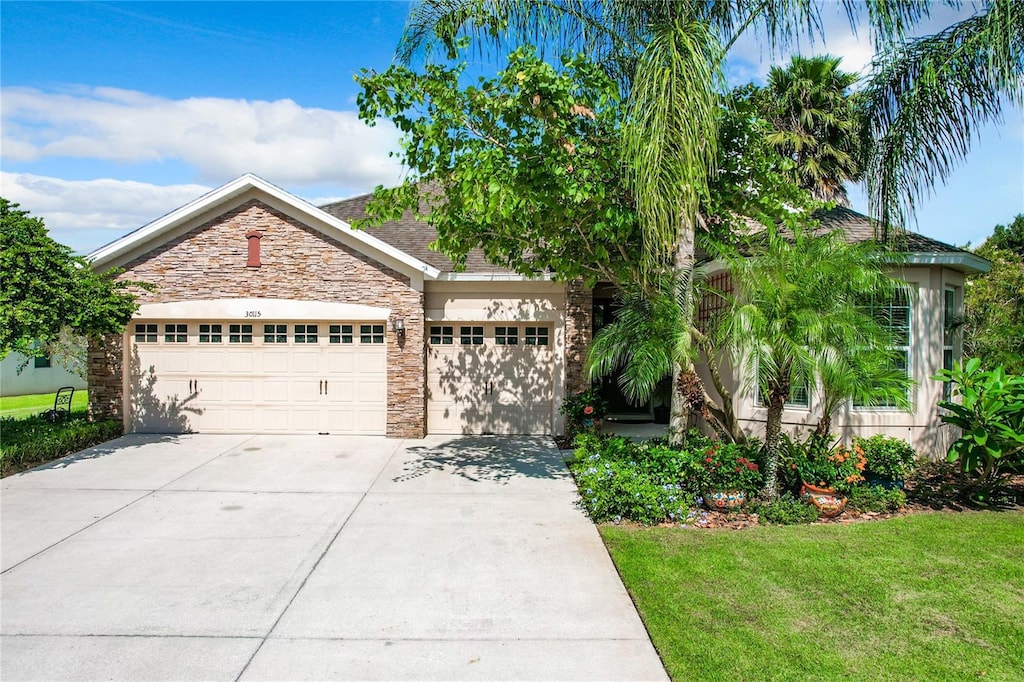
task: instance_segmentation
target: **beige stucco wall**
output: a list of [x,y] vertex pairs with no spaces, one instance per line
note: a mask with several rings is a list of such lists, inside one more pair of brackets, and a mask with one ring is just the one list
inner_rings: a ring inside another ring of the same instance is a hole
[[[847,442],[854,436],[868,436],[879,433],[907,439],[921,455],[936,459],[942,458],[952,439],[950,430],[939,421],[937,403],[941,400],[942,384],[931,378],[942,366],[943,334],[943,289],[948,286],[955,288],[958,305],[962,307],[964,280],[962,273],[938,266],[894,268],[892,275],[910,283],[916,293],[912,305],[911,349],[910,370],[916,385],[912,390],[913,411],[909,412],[890,408],[880,409],[854,408],[850,403],[834,416],[832,430]],[[734,395],[736,413],[745,431],[754,437],[763,437],[767,410],[756,404],[754,392],[741,389],[740,373],[732,370],[727,360],[722,366],[727,385]],[[792,435],[806,435],[807,429],[816,425],[821,413],[821,392],[812,387],[809,408],[788,407],[783,413],[783,431]],[[714,396],[709,376],[705,368],[698,370]],[[954,357],[959,357],[961,352],[959,338],[954,349]]]

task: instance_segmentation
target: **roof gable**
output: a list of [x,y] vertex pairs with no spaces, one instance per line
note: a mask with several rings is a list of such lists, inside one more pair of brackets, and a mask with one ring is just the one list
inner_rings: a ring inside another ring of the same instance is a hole
[[396,270],[413,278],[435,279],[441,274],[438,268],[373,235],[352,228],[349,223],[252,174],[246,174],[89,254],[88,258],[96,270],[116,267],[168,241],[183,227],[228,210],[243,201],[256,198],[309,226]]

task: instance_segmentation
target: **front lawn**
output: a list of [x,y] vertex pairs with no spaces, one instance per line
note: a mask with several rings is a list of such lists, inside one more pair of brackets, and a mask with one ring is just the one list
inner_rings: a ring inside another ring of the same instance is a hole
[[978,678],[997,680],[1024,679],[1024,511],[921,514],[871,523],[756,528],[740,531],[600,526],[601,534],[673,680],[800,679],[928,680]]
[[[6,417],[21,418],[35,415],[53,408],[56,392],[53,393],[0,397],[0,418]],[[76,390],[72,398],[72,412],[86,412],[88,404],[88,390]]]

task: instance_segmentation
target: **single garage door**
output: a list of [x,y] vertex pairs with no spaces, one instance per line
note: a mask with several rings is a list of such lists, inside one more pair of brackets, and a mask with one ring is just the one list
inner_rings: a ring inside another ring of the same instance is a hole
[[428,393],[427,398],[428,434],[544,434],[552,432],[553,374],[552,330],[550,325],[529,323],[457,323],[428,324]]
[[129,331],[130,397],[130,429],[135,432],[282,433],[386,434],[386,352],[384,323],[347,322],[263,321],[256,323],[162,320],[134,322]]

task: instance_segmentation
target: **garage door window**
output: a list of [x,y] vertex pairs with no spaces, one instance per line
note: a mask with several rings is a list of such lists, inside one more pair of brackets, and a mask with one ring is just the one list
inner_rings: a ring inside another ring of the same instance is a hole
[[349,344],[353,343],[353,325],[329,325],[329,343],[334,344]]
[[157,324],[135,324],[135,341],[139,343],[156,343],[158,339]]
[[518,345],[518,327],[496,327],[495,332],[495,343],[498,345]]
[[165,328],[164,341],[167,343],[188,343],[188,328],[187,324],[165,324]]
[[287,343],[287,325],[281,324],[282,325],[264,324],[264,343],[268,344],[277,343],[282,344]]
[[462,326],[460,329],[460,341],[462,345],[483,345],[483,326]]
[[296,324],[294,327],[294,341],[298,344],[314,344],[318,343],[318,325],[312,324]]
[[360,325],[360,343],[365,344],[384,344],[384,324],[380,325]]
[[453,326],[430,326],[430,343],[436,345],[452,345],[454,341],[454,330]]
[[530,345],[547,346],[549,342],[549,331],[547,327],[526,327],[524,335],[524,345]]
[[253,343],[252,324],[231,324],[229,327],[229,343]]
[[199,324],[199,343],[222,343],[222,324]]

